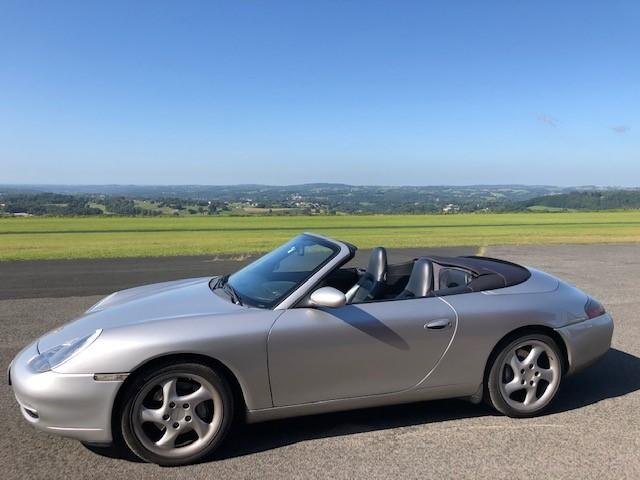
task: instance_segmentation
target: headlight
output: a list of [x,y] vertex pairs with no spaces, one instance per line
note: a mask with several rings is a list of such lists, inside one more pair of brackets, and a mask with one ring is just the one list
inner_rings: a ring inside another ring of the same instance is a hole
[[73,339],[45,351],[34,357],[28,362],[30,367],[37,372],[45,372],[57,367],[71,358],[87,347],[96,340],[103,330],[99,329],[91,334]]

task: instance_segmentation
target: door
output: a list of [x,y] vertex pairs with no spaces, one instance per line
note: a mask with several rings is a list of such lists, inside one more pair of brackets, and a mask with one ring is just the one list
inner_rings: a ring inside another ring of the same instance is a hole
[[402,391],[416,385],[434,368],[449,344],[455,330],[456,315],[454,310],[444,301],[436,297],[428,298],[397,300],[350,305],[338,308],[297,308],[286,310],[276,321],[268,337],[269,369],[274,405],[281,406]]

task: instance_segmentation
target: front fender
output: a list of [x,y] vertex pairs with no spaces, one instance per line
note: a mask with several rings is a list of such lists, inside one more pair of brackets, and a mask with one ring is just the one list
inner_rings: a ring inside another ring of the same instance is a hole
[[267,332],[281,312],[266,310],[246,310],[232,315],[202,316],[170,319],[119,327],[105,330],[96,341],[85,350],[55,369],[60,373],[83,374],[110,373],[129,373],[151,360],[173,354],[195,354],[207,356],[224,364],[236,377],[243,391],[247,405],[251,409],[272,407],[267,364]]

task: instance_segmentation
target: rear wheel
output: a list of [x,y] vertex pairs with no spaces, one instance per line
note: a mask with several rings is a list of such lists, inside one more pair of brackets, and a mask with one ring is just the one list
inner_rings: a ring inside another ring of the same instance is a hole
[[488,400],[491,405],[503,414],[513,417],[528,417],[540,414],[549,406],[559,390],[562,377],[562,354],[556,342],[546,334],[528,334],[515,339],[504,346],[495,358],[488,376],[487,383]]
[[168,466],[180,465],[199,461],[211,454],[222,441],[229,429],[233,415],[233,404],[231,391],[225,379],[208,366],[190,363],[164,366],[141,375],[128,386],[124,396],[124,404],[121,417],[121,432],[126,444],[137,456],[146,461]]

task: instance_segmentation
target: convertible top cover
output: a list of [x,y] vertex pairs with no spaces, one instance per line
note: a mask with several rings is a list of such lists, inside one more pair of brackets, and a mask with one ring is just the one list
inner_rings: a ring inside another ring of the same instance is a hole
[[496,289],[516,285],[528,280],[531,275],[528,269],[517,264],[502,260],[488,257],[473,256],[451,257],[429,256],[430,257],[423,257],[443,266],[462,268],[473,273],[474,277],[466,286],[456,287],[450,292],[439,291],[435,293],[439,295],[446,294],[452,294]]

